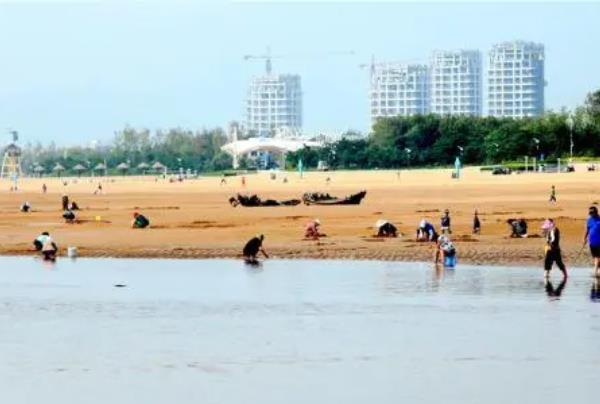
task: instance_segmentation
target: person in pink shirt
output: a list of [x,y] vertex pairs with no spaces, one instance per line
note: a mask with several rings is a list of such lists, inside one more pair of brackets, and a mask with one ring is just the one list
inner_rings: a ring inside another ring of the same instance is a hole
[[309,222],[308,222],[305,228],[305,238],[314,239],[312,240],[317,240],[324,235],[319,232],[319,228],[321,224],[319,219],[316,219]]

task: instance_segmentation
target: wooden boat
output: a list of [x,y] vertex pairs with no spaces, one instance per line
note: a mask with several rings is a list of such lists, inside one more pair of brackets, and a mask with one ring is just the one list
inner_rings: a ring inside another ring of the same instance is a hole
[[279,201],[271,199],[262,200],[256,195],[247,196],[239,194],[237,196],[229,198],[229,203],[235,207],[239,205],[246,207],[255,207],[278,206],[294,206],[300,204],[302,200],[296,199],[285,200]]
[[355,194],[350,195],[344,198],[340,198],[332,196],[328,194],[318,193],[305,193],[303,196],[303,202],[307,205],[359,205],[364,197],[366,196],[366,191],[363,190]]

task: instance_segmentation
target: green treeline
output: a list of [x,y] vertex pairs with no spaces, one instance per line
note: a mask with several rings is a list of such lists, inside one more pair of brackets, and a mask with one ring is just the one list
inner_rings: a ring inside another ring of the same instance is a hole
[[572,131],[574,156],[600,156],[600,90],[589,95],[584,106],[577,109],[570,119],[567,112],[549,112],[540,117],[521,119],[482,117],[427,115],[418,116],[385,118],[377,121],[370,136],[356,140],[356,134],[351,133],[340,141],[332,143],[321,149],[305,149],[287,155],[287,164],[294,168],[301,157],[305,167],[314,168],[321,160],[331,168],[394,168],[405,166],[422,166],[451,165],[459,154],[463,163],[476,165],[489,164],[520,160],[525,156],[536,157],[544,156],[546,160],[569,157]]

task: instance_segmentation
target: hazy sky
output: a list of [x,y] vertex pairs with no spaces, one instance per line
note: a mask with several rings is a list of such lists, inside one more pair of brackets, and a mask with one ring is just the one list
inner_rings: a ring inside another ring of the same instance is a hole
[[[74,144],[96,139],[107,141],[126,124],[153,129],[180,126],[193,129],[226,125],[229,120],[243,119],[243,102],[247,82],[252,75],[263,71],[265,65],[260,61],[244,62],[241,56],[247,53],[262,53],[270,45],[272,53],[289,56],[273,61],[275,72],[302,74],[304,96],[304,124],[306,131],[368,129],[367,71],[359,69],[359,64],[368,63],[372,54],[381,59],[426,62],[433,49],[479,48],[486,54],[493,42],[520,39],[542,42],[546,47],[546,108],[572,107],[582,102],[587,92],[600,86],[600,3],[389,3],[310,3],[244,2],[201,4],[189,2],[41,2],[24,4],[0,1],[0,142],[8,137],[5,127],[17,129],[25,140]],[[322,56],[328,51],[352,50],[357,54]]]

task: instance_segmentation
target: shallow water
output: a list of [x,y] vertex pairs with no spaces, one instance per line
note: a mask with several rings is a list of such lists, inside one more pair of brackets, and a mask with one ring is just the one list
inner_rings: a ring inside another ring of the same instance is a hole
[[[4,403],[367,403],[535,403],[592,402],[600,374],[600,304],[591,299],[592,278],[588,269],[574,270],[560,297],[548,296],[540,269],[459,266],[455,271],[437,272],[426,264],[332,261],[267,261],[261,268],[251,268],[232,260],[152,260],[96,259],[62,260],[52,266],[32,258],[0,258],[0,394]],[[554,274],[554,289],[559,287],[560,274]]]

